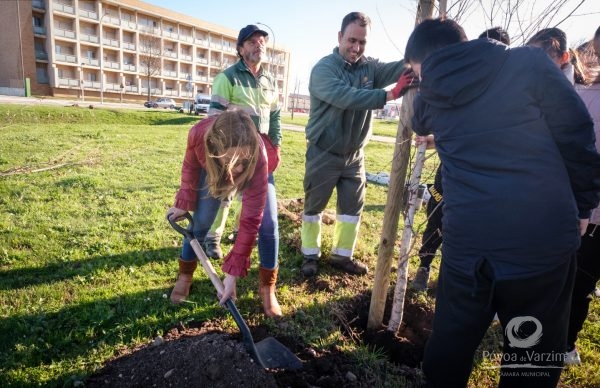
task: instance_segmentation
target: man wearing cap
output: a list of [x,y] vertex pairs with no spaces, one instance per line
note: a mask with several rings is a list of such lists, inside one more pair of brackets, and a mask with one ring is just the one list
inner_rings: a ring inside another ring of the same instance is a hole
[[[364,148],[371,135],[372,110],[383,108],[387,101],[399,98],[408,88],[416,85],[416,78],[411,71],[405,71],[407,67],[402,60],[386,63],[363,55],[371,27],[370,17],[360,12],[351,12],[344,17],[338,36],[338,45],[332,53],[322,58],[312,69],[309,82],[310,102],[310,116],[305,130],[307,141],[304,184],[304,210],[301,233],[303,261],[301,271],[305,277],[315,276],[318,269],[318,261],[321,254],[321,226],[322,214],[335,188],[337,195],[336,220],[329,264],[351,274],[363,275],[368,272],[367,265],[352,257],[358,233],[365,195],[366,183],[364,164]],[[382,89],[395,83],[395,87],[390,90]]]
[[[209,116],[226,110],[237,109],[245,111],[250,115],[266,146],[269,164],[278,166],[280,161],[281,129],[280,110],[275,79],[262,65],[268,40],[268,33],[254,25],[248,25],[240,30],[237,42],[237,53],[240,60],[216,76],[213,83]],[[260,262],[259,275],[259,290],[266,316],[281,317],[281,309],[275,296],[275,286],[278,270],[279,235],[277,215],[277,203],[273,172],[268,175],[268,195],[258,236],[258,249]],[[224,201],[213,224],[204,241],[206,252],[209,257],[221,258],[220,242],[231,201]],[[276,169],[269,167],[269,172]]]

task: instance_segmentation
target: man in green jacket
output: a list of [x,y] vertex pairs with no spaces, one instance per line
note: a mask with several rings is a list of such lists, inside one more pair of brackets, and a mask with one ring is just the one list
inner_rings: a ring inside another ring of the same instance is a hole
[[[278,273],[279,235],[277,212],[277,200],[273,172],[280,163],[280,148],[282,137],[281,130],[279,101],[276,80],[262,65],[266,52],[268,33],[254,25],[248,25],[240,30],[237,42],[237,52],[240,60],[217,75],[214,80],[213,85],[209,115],[232,109],[243,110],[249,114],[262,137],[267,152],[269,167],[267,198],[262,220],[258,233],[258,248],[260,264],[259,273],[259,290],[265,312],[270,317],[281,317],[281,309],[275,296],[275,285]],[[204,242],[208,257],[221,257],[220,242],[228,211],[229,201],[224,201]]]
[[[305,197],[301,236],[303,260],[301,271],[307,277],[315,276],[318,269],[318,260],[321,254],[321,220],[322,214],[335,188],[337,192],[337,214],[331,254],[329,260],[332,265],[349,273],[362,275],[368,272],[367,266],[352,257],[359,229],[360,218],[364,203],[366,182],[363,150],[371,134],[371,117],[373,109],[383,108],[387,101],[398,99],[408,88],[416,85],[417,81],[412,71],[408,70],[403,61],[385,63],[373,58],[363,56],[371,24],[370,17],[360,12],[352,12],[344,17],[338,36],[338,45],[331,54],[322,58],[312,69],[309,85],[310,99],[310,117],[306,128],[307,146],[304,185]],[[383,88],[396,82],[396,86],[387,92]]]

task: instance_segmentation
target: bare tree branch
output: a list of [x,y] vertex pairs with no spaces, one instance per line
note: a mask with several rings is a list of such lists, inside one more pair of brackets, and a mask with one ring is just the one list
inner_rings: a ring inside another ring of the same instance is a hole
[[161,73],[162,67],[162,49],[160,37],[153,35],[142,35],[139,42],[140,48],[140,52],[139,59],[141,68],[143,73],[147,79],[148,97],[149,101],[151,98],[151,78]]

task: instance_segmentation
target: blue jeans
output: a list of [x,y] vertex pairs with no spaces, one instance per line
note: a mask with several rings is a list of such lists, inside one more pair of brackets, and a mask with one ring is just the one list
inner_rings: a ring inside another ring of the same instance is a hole
[[[279,240],[279,235],[277,213],[277,201],[273,175],[269,173],[268,180],[268,187],[266,203],[258,233],[258,250],[260,262],[260,266],[266,269],[272,269],[277,268],[278,264]],[[198,198],[195,211],[193,213],[193,233],[195,238],[202,244],[214,220],[220,205],[221,201],[210,196],[206,184],[206,171],[203,170],[200,175]],[[192,261],[196,259],[196,255],[193,250],[187,238],[184,238],[181,256],[181,259],[185,261]]]

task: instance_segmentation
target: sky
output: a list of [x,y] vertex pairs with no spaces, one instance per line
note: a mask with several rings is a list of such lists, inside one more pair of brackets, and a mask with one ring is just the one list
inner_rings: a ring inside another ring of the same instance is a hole
[[[262,0],[247,1],[233,0],[141,0],[149,3],[239,31],[243,27],[248,24],[263,23],[269,27],[262,26],[275,41],[276,46],[282,45],[291,51],[289,86],[290,90],[298,83],[300,93],[308,95],[308,82],[311,68],[320,58],[331,53],[338,43],[337,36],[343,17],[351,11],[360,11],[366,13],[372,20],[371,34],[368,38],[365,55],[385,61],[398,60],[402,58],[406,41],[414,27],[418,0],[308,0],[300,1]],[[590,39],[600,24],[600,0],[584,0],[582,5],[572,16],[558,26],[565,31],[570,42],[575,43]],[[494,25],[482,14],[480,3],[487,4],[494,0],[473,1],[474,4],[459,20],[469,38],[475,38],[486,29],[496,25],[505,25],[499,17],[493,19]],[[562,12],[552,19],[555,24],[566,16],[570,10],[582,0],[562,0],[567,3]],[[449,16],[457,12],[455,8],[450,8],[455,0],[448,0]],[[521,0],[544,4],[547,1]],[[491,8],[487,6],[487,15]],[[513,42],[513,46],[520,43]]]

